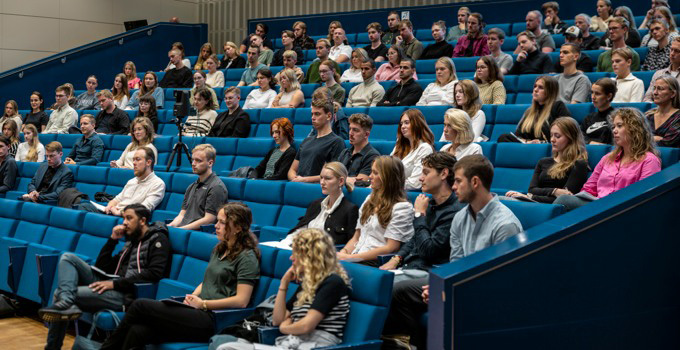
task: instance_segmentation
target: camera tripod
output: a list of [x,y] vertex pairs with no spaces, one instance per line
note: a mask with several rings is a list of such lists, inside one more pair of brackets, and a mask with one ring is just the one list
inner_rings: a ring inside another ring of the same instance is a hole
[[182,155],[184,152],[190,165],[192,160],[187,145],[182,141],[183,133],[183,128],[187,123],[181,123],[181,117],[177,117],[175,120],[175,124],[177,125],[179,131],[179,135],[178,142],[174,145],[167,164],[166,168],[166,172],[168,172],[172,164],[173,160],[177,157],[176,162],[177,168],[181,167],[182,161]]

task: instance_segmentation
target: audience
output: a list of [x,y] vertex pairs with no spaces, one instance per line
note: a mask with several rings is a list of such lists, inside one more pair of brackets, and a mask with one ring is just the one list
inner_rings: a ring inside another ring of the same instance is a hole
[[220,69],[239,68],[246,68],[246,61],[240,54],[236,44],[230,41],[226,41],[224,45],[224,55],[220,63]]
[[459,160],[466,156],[476,154],[483,154],[481,146],[475,142],[475,136],[473,128],[473,123],[468,114],[463,110],[455,108],[448,109],[444,116],[444,124],[443,139],[449,142],[440,149],[441,152],[449,153]]
[[370,44],[364,47],[364,49],[367,53],[368,57],[372,59],[376,62],[381,62],[387,60],[387,53],[388,49],[386,45],[381,40],[382,31],[382,27],[379,22],[374,22],[369,24],[366,28]]
[[524,31],[517,35],[518,45],[520,51],[517,56],[516,61],[508,72],[508,74],[514,75],[533,74],[541,74],[548,73],[551,69],[552,63],[550,58],[546,53],[542,52],[537,48],[535,35],[529,31]]
[[[640,59],[638,53],[634,51],[631,47],[627,46],[624,39],[628,26],[627,21],[621,17],[613,17],[609,23],[609,29],[610,39],[612,42],[612,50],[606,50],[598,56],[597,71],[600,72],[613,72],[612,61],[612,54],[618,49],[628,48],[631,54],[632,70],[635,71],[639,71],[640,65]],[[601,0],[598,2],[605,1],[610,1],[608,0]]]
[[141,78],[137,77],[137,73],[135,64],[131,61],[127,61],[124,66],[123,73],[127,80],[127,85],[129,90],[134,89],[139,89],[141,85]]
[[653,47],[658,46],[658,39],[653,36],[651,25],[652,20],[664,20],[668,28],[669,34],[669,41],[673,40],[679,36],[676,25],[675,17],[667,6],[659,6],[654,9],[654,17],[653,19],[648,22],[649,32],[642,39],[639,46],[646,47]]
[[18,112],[18,104],[13,100],[7,101],[5,106],[4,115],[0,119],[0,130],[4,124],[11,120],[15,123],[15,134],[17,135],[20,133],[23,122],[22,121],[22,116]]
[[617,92],[613,102],[642,102],[645,93],[644,84],[641,80],[633,75],[631,71],[631,64],[633,60],[633,55],[634,51],[626,47],[627,48],[614,49],[611,55],[612,67],[616,77],[612,78],[616,82],[617,88]]
[[459,38],[453,53],[453,57],[461,57],[484,56],[490,54],[489,47],[487,43],[488,39],[487,35],[483,31],[485,25],[481,14],[476,12],[469,14],[467,21],[467,27],[468,33]]
[[95,110],[100,108],[96,95],[96,89],[98,85],[98,80],[93,74],[87,78],[86,83],[86,88],[87,90],[76,97],[75,104],[73,107],[76,110]]
[[334,20],[329,23],[327,39],[330,42],[334,42],[334,37],[335,29],[341,28],[342,29],[343,27],[340,21]]
[[612,79],[604,77],[593,83],[591,97],[593,106],[595,107],[596,111],[587,115],[581,125],[581,130],[587,144],[612,144],[612,137],[610,120],[610,116],[614,109],[611,104],[617,92],[616,84]]
[[564,32],[568,27],[566,23],[559,18],[559,5],[556,1],[551,1],[543,4],[541,9],[545,18],[544,20],[545,28],[549,34],[560,34]]
[[61,143],[54,141],[45,146],[47,162],[41,163],[28,186],[28,193],[18,199],[26,201],[30,201],[38,203],[44,203],[47,201],[57,201],[61,192],[68,188],[74,187],[74,176],[70,169],[62,162],[63,153]]
[[80,130],[83,136],[77,140],[68,156],[64,161],[65,164],[70,165],[91,165],[95,166],[102,161],[104,150],[104,144],[103,142],[95,130],[96,124],[95,118],[90,114],[84,114],[80,119]]
[[668,1],[666,0],[652,0],[651,3],[651,8],[647,11],[642,23],[639,27],[639,29],[649,29],[648,24],[648,22],[655,18],[654,9],[661,6],[668,7]]
[[198,56],[197,60],[193,68],[193,70],[204,70],[208,69],[205,63],[209,57],[215,53],[211,43],[207,42],[201,46],[199,55]]
[[337,28],[333,30],[333,45],[330,49],[328,58],[338,63],[343,63],[349,61],[352,53],[352,49],[348,42],[346,38],[345,31],[343,28]]
[[148,118],[151,122],[153,126],[153,132],[158,132],[158,122],[159,124],[157,109],[155,99],[149,95],[145,95],[140,98],[139,103],[139,108],[135,119],[139,118],[144,117]]
[[11,142],[6,136],[0,136],[0,195],[4,196],[7,192],[16,188],[17,181],[16,180],[19,175],[18,167],[14,158],[9,153],[9,149]]
[[654,82],[661,77],[666,76],[672,76],[676,78],[676,79],[680,77],[680,38],[676,38],[670,43],[669,65],[663,68],[656,71],[652,77],[650,85],[645,94],[643,101],[646,102],[653,102],[653,92]]
[[190,88],[192,85],[192,72],[190,68],[184,65],[179,50],[173,49],[168,54],[171,63],[175,65],[175,67],[167,71],[159,83],[159,86],[163,88]]
[[[581,31],[578,27],[574,26],[570,26],[563,34],[565,38],[565,43],[570,44],[576,45],[579,49],[579,53],[578,57],[576,61],[576,69],[581,72],[592,72],[594,68],[594,64],[588,55],[584,53],[580,54],[583,49],[582,45],[583,41]],[[557,73],[563,73],[564,69],[559,60],[553,65],[553,71]]]
[[[546,53],[552,52],[556,49],[555,43],[551,35],[546,31],[541,31],[541,24],[543,21],[543,16],[539,11],[535,10],[533,11],[529,11],[526,16],[526,31],[523,33],[530,33],[534,35],[536,44],[535,45],[537,50]],[[515,50],[515,54],[518,54],[527,49],[520,44]],[[518,39],[519,41],[519,34]]]
[[325,39],[318,39],[316,46],[316,52],[317,58],[311,63],[309,67],[302,83],[306,84],[309,83],[320,83],[321,80],[319,72],[319,68],[322,62],[330,61],[333,65],[335,70],[339,72],[340,68],[337,62],[329,59],[329,54],[331,46],[330,42]]
[[588,77],[582,72],[577,69],[577,63],[581,55],[580,49],[578,45],[573,43],[566,43],[562,45],[560,52],[560,64],[563,68],[564,72],[556,76],[559,87],[558,97],[563,103],[573,104],[587,102],[589,101],[591,83]]
[[458,81],[456,74],[455,65],[450,57],[441,57],[436,61],[435,66],[436,79],[435,82],[429,84],[423,92],[416,105],[420,106],[443,105],[453,105],[454,93],[453,94],[454,86]]
[[137,150],[143,147],[150,149],[154,154],[154,158],[157,162],[158,156],[158,152],[156,148],[153,144],[154,139],[154,135],[152,123],[147,117],[137,117],[132,122],[130,126],[131,142],[126,147],[118,160],[112,160],[109,165],[113,168],[117,168],[134,169],[134,156]]
[[458,24],[449,28],[446,38],[446,41],[453,41],[457,40],[464,35],[467,34],[467,24],[468,18],[470,11],[468,7],[461,7],[458,9],[457,16]]
[[[338,136],[344,140],[348,140],[349,126],[348,119],[342,108],[341,104],[334,99],[332,94],[328,88],[323,86],[313,91],[312,100],[323,99],[331,100],[333,105],[333,113],[331,125],[332,131]],[[316,136],[317,130],[313,127],[308,136]]]
[[[37,128],[32,124],[26,124],[24,127],[24,142],[20,143],[16,152],[16,161],[27,162],[35,162],[42,163],[45,159],[45,148],[42,143],[40,143]],[[10,144],[6,145],[10,147]]]
[[30,96],[29,100],[31,108],[30,112],[23,116],[22,123],[24,130],[29,124],[34,126],[39,132],[44,132],[49,121],[49,117],[45,111],[44,103],[44,99],[41,93],[37,91],[33,91]]
[[474,81],[477,85],[480,97],[483,104],[505,104],[507,98],[505,86],[503,84],[504,77],[502,72],[494,58],[490,55],[481,57],[476,61],[476,73],[474,79]]
[[[294,50],[289,50],[283,53],[283,69],[292,69],[298,82],[302,83],[304,80],[304,73],[300,67],[296,66],[297,59],[297,55]],[[280,83],[281,70],[275,76],[275,80]]]
[[422,87],[414,80],[415,72],[415,63],[411,58],[406,57],[401,60],[400,65],[399,76],[400,79],[397,84],[388,89],[383,99],[378,104],[378,106],[414,106],[420,98],[423,92]]
[[[182,42],[176,42],[171,45],[171,50],[175,50],[179,52],[180,59],[184,67],[191,67],[190,60],[186,58],[185,57],[185,50]],[[176,66],[172,60],[169,60],[169,62],[165,69],[163,71],[167,72],[171,70],[172,69],[176,68]]]
[[258,76],[258,72],[263,69],[267,69],[266,65],[259,62],[260,51],[260,47],[256,46],[251,46],[248,50],[247,54],[248,60],[248,65],[245,70],[242,74],[240,82],[239,81],[238,86],[253,86],[258,85],[256,80]]
[[279,82],[281,87],[281,92],[273,99],[271,106],[273,108],[293,108],[304,107],[305,100],[304,95],[300,88],[300,85],[294,71],[291,69],[286,68],[280,72],[280,78]]
[[413,31],[413,25],[410,20],[406,19],[400,22],[399,27],[399,31],[400,35],[395,38],[395,47],[403,49],[405,56],[415,61],[419,59],[424,49],[423,44],[419,40],[415,38]]
[[268,180],[287,180],[287,174],[296,156],[296,149],[292,147],[294,132],[292,124],[287,118],[277,118],[270,123],[270,133],[276,144],[274,148],[270,150],[267,154],[255,169],[256,174],[256,178]]
[[295,37],[293,46],[300,48],[304,50],[313,49],[315,48],[315,43],[313,39],[307,35],[307,26],[303,21],[298,21],[293,24],[293,32]]
[[[600,38],[590,33],[591,19],[586,13],[582,13],[575,16],[574,26],[575,26],[579,29],[579,33],[582,38],[582,40],[580,44],[581,50],[596,50],[600,48]],[[565,33],[565,37],[569,38],[568,37]]]
[[120,109],[126,109],[130,96],[126,75],[122,73],[118,73],[115,78],[113,86],[111,90],[114,105]]
[[487,43],[490,53],[490,55],[494,60],[500,71],[503,75],[507,74],[512,67],[513,63],[513,59],[511,55],[503,52],[502,53],[501,49],[505,39],[505,34],[502,29],[498,28],[492,28],[488,30],[487,39]]
[[422,159],[434,151],[434,136],[427,123],[421,111],[417,109],[409,109],[404,111],[400,119],[395,147],[390,155],[401,160],[404,168],[405,182],[405,190],[420,190],[421,186],[420,177],[422,173]]
[[650,27],[651,25],[650,33],[657,42],[657,47],[650,47],[645,59],[641,67],[642,71],[654,71],[666,68],[670,63],[670,53],[671,47],[670,43],[668,23],[662,19],[655,19],[651,21]]
[[216,109],[218,108],[213,101],[211,91],[204,87],[197,89],[194,93],[194,100],[193,105],[196,110],[196,115],[188,116],[182,132],[184,136],[197,136],[201,137],[208,136],[216,120],[217,114]]
[[9,120],[3,124],[2,129],[2,135],[7,138],[10,142],[8,153],[15,159],[17,151],[19,144],[19,135],[17,132],[17,126],[14,120]]
[[[60,134],[67,134],[70,127],[74,125],[77,119],[77,112],[69,106],[68,101],[69,92],[72,91],[65,85],[58,86],[55,91],[55,108],[50,115],[49,120],[43,133]],[[61,152],[61,146],[60,146],[58,152]]]
[[597,16],[592,16],[591,21],[590,30],[593,32],[608,32],[608,26],[613,17],[614,10],[610,0],[598,0],[596,4]]
[[370,57],[367,61],[361,63],[360,65],[363,82],[350,90],[347,101],[346,107],[374,107],[382,100],[385,94],[384,88],[376,81],[375,76],[376,72],[375,63]]
[[[388,62],[379,66],[375,76],[377,81],[387,81],[394,80],[397,82],[401,82],[400,73],[400,63],[405,57],[404,51],[393,46],[388,49],[387,56]],[[413,73],[413,79],[416,80],[418,79],[415,70]]]
[[217,69],[220,63],[216,55],[213,54],[205,60],[205,65],[208,72],[206,73],[205,84],[213,88],[224,87],[225,85],[225,78],[223,72],[218,70]]
[[350,67],[343,72],[340,78],[339,82],[349,82],[358,83],[363,81],[361,68],[361,64],[369,59],[367,52],[362,48],[355,48],[352,52],[351,56]]
[[121,135],[129,133],[129,124],[130,122],[128,114],[116,106],[113,100],[113,95],[110,91],[105,89],[97,93],[96,96],[101,107],[101,111],[97,114],[95,122],[97,126],[96,131],[99,134],[117,134]]
[[265,46],[263,42],[263,38],[258,35],[251,35],[251,42],[250,46],[259,48],[260,50],[258,58],[258,62],[263,65],[270,66],[273,60],[274,54],[270,47]]
[[274,48],[271,40],[267,38],[268,28],[267,24],[263,23],[257,23],[255,32],[248,35],[241,43],[239,49],[239,53],[246,53],[251,46],[252,42],[252,37],[256,35],[260,37],[264,46],[271,48]]
[[284,30],[281,34],[282,43],[283,47],[274,54],[271,66],[280,66],[284,65],[284,53],[288,51],[293,51],[296,55],[296,64],[300,65],[304,63],[304,55],[300,47],[294,45],[295,37],[293,31],[289,30]]
[[335,61],[327,60],[321,63],[319,67],[319,73],[320,79],[324,87],[328,88],[334,101],[340,103],[340,104],[344,103],[345,97],[345,90],[339,83],[340,78],[339,69],[336,69],[334,62]]
[[447,27],[445,21],[438,21],[433,23],[431,30],[433,39],[434,39],[435,43],[429,45],[424,49],[420,59],[437,59],[441,57],[453,57],[454,47],[445,40],[446,32]]
[[[632,12],[630,8],[626,6],[620,6],[615,9],[614,13],[614,17],[622,17],[626,19],[629,24],[629,28],[626,39],[626,45],[637,48],[641,46],[641,42],[640,35],[636,27],[636,22]],[[607,36],[608,38],[608,33],[606,33],[601,40],[601,46],[605,46],[609,47],[610,43],[606,41]]]
[[271,72],[268,68],[264,68],[257,72],[257,79],[256,83],[260,88],[251,90],[246,99],[243,109],[253,109],[266,108],[270,107],[277,95],[275,90],[274,90],[276,83],[273,78]]
[[381,39],[383,44],[390,47],[396,43],[396,37],[399,36],[401,19],[399,13],[396,11],[391,11],[388,15],[387,20],[388,26],[388,30],[381,34]]
[[[677,79],[671,76],[663,76],[656,80],[654,84],[653,102],[656,104],[656,108],[649,110],[646,115],[647,120],[652,129],[654,142],[660,147],[671,147],[680,148],[680,93]],[[654,24],[652,21],[652,28]]]
[[373,124],[372,118],[365,114],[361,113],[350,115],[349,122],[349,139],[350,147],[343,150],[337,160],[344,165],[348,171],[348,176],[346,182],[350,185],[354,186],[356,181],[360,181],[365,182],[369,180],[372,164],[375,158],[380,155],[378,151],[372,147],[369,141],[370,134]]
[[472,80],[463,80],[456,83],[454,90],[454,107],[465,111],[471,119],[474,132],[474,142],[485,141],[489,138],[481,134],[483,131],[486,124],[486,116],[482,109],[482,103],[477,86]]
[[152,97],[154,100],[157,108],[164,108],[164,92],[162,88],[158,84],[158,80],[156,74],[153,72],[149,71],[145,73],[143,83],[139,90],[135,91],[130,99],[126,109],[135,109],[139,108],[141,98],[145,96]]
[[212,102],[215,109],[219,109],[219,102],[216,94],[212,86],[207,84],[207,74],[201,70],[197,70],[193,75],[193,80],[194,84],[192,88],[189,93],[190,99],[189,98],[190,105],[194,105],[194,96],[197,90],[202,88],[207,89],[210,93]]
[[228,137],[247,138],[250,134],[251,127],[249,114],[244,111],[240,106],[240,89],[236,87],[228,87],[224,93],[224,100],[227,110],[221,113],[217,116],[208,136],[211,137]]

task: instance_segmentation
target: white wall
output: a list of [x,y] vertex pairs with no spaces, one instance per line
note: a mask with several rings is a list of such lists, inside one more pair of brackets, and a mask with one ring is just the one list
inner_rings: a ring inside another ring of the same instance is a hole
[[8,70],[41,58],[113,35],[124,32],[123,21],[147,19],[150,24],[165,21],[174,16],[178,16],[183,23],[198,23],[198,0],[0,0],[0,71]]

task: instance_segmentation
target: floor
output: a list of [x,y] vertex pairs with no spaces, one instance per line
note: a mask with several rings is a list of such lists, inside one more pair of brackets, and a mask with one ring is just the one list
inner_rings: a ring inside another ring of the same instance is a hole
[[[26,317],[12,317],[0,319],[0,347],[4,350],[35,350],[44,349],[47,332],[47,328],[38,320]],[[71,349],[74,339],[73,335],[67,334],[62,349]]]

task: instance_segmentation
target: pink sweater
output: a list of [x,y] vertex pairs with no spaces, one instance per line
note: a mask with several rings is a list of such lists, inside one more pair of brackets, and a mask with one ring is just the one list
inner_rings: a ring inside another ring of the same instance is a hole
[[654,174],[661,170],[661,162],[659,158],[651,152],[647,152],[643,160],[622,166],[620,161],[621,155],[619,154],[614,162],[609,161],[609,155],[605,155],[598,164],[588,180],[584,185],[582,190],[595,196],[601,198]]
[[[388,62],[381,65],[376,72],[375,77],[376,81],[385,81],[394,80],[400,83],[399,73],[400,69],[398,65],[394,67]],[[417,74],[418,73],[414,72],[413,79],[418,80]]]

